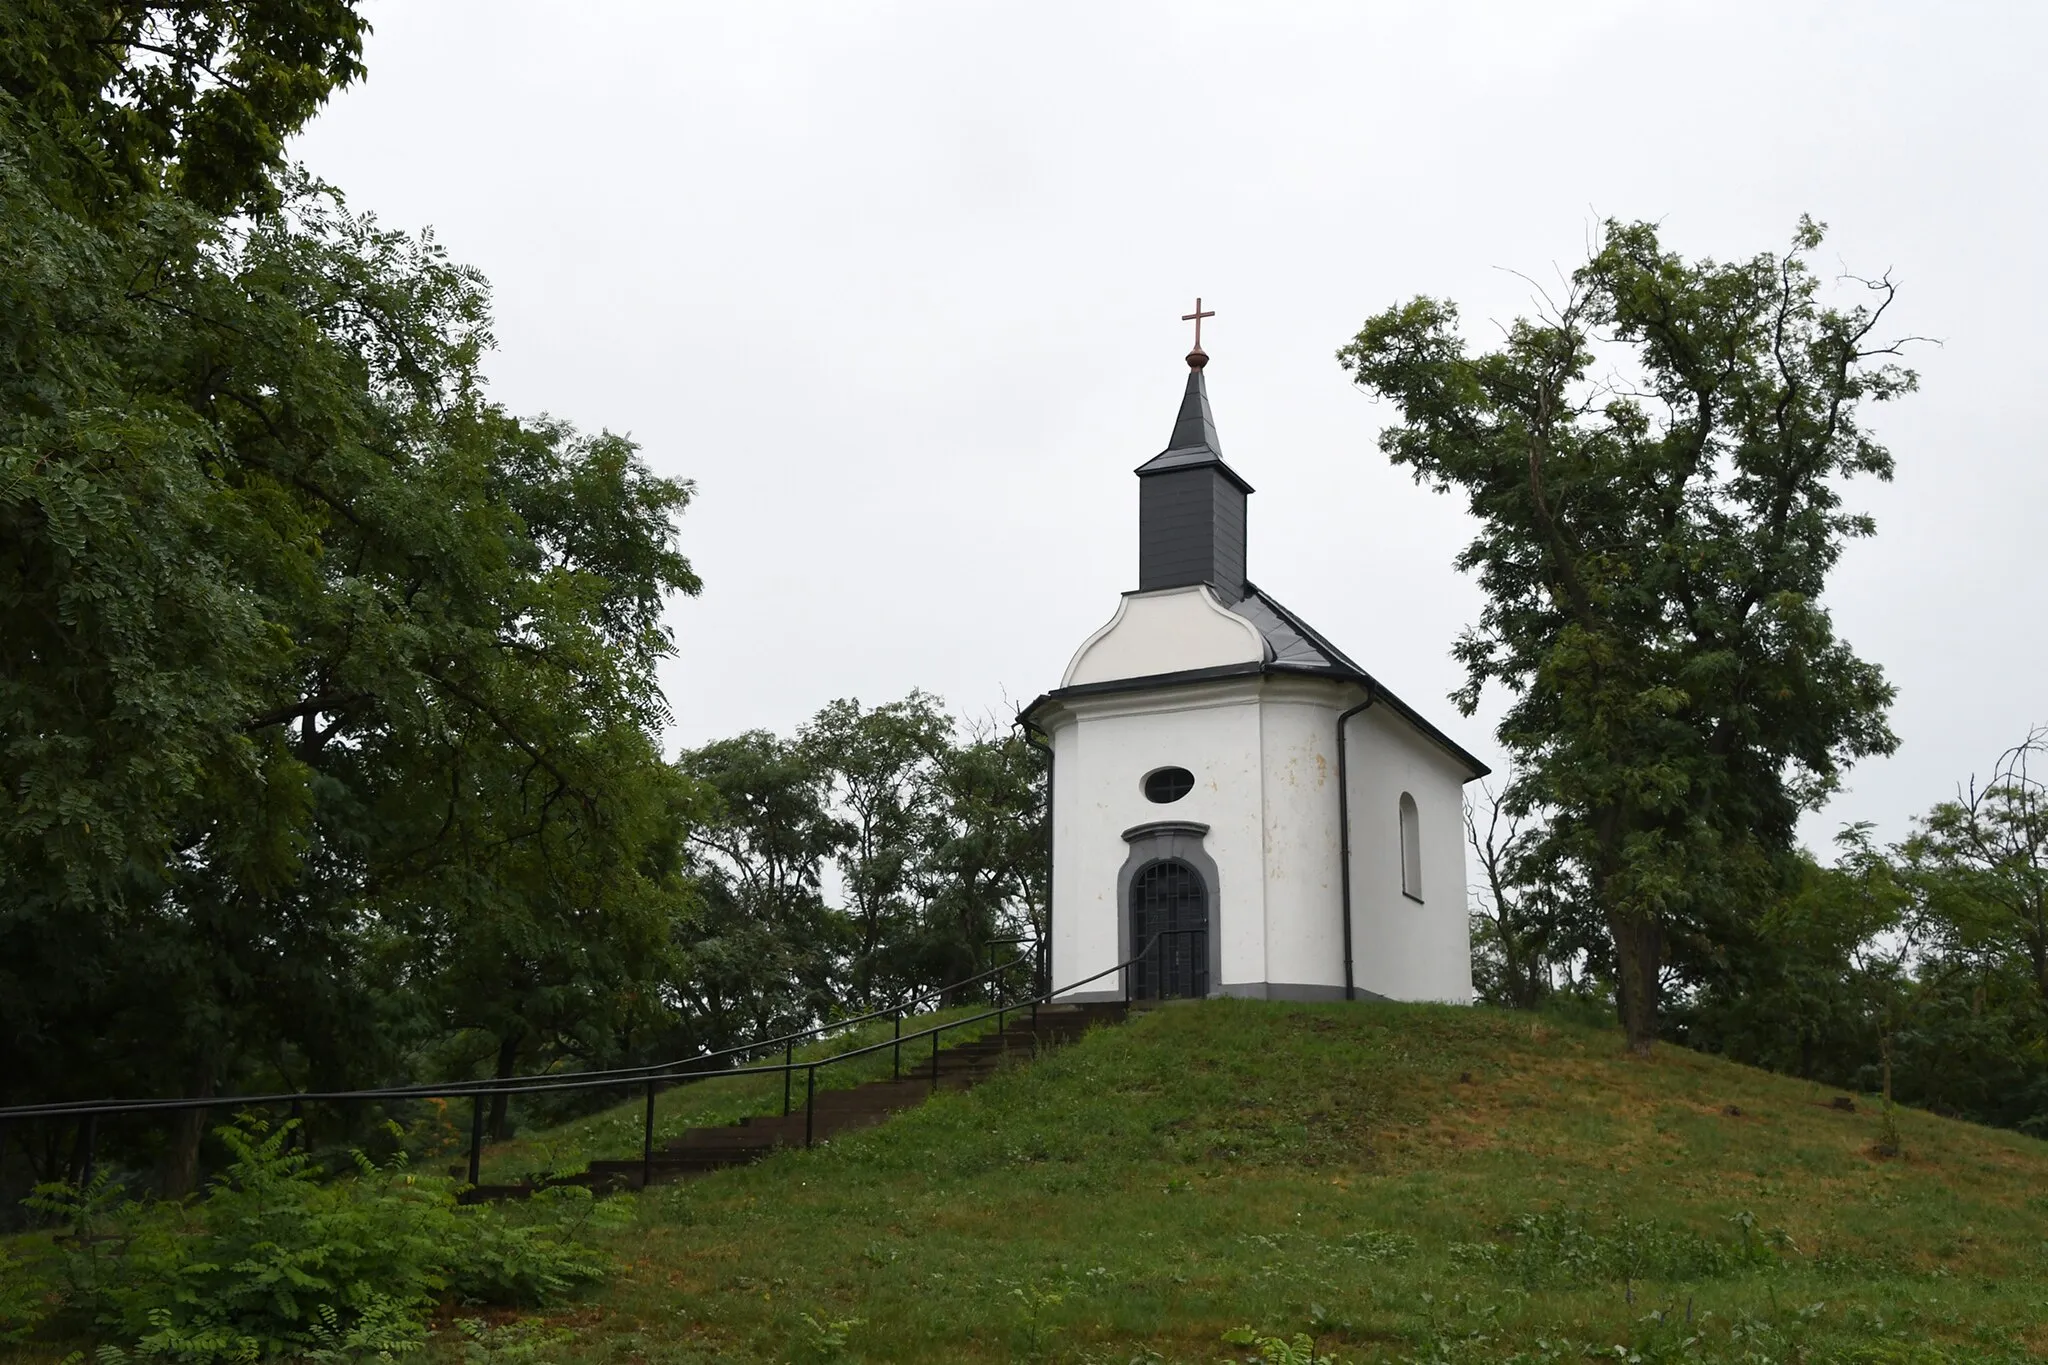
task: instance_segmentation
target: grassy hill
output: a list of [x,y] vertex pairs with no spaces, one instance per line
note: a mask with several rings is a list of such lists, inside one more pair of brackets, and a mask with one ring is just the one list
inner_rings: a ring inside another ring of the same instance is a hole
[[486,1337],[580,1360],[662,1362],[859,1359],[932,1361],[1300,1359],[1243,1338],[1311,1333],[1316,1352],[1345,1360],[1778,1360],[1936,1361],[2029,1359],[2048,1348],[2048,1143],[1914,1113],[1902,1113],[1903,1157],[1874,1155],[1880,1120],[1867,1099],[1846,1113],[1833,1092],[1668,1047],[1647,1063],[1625,1057],[1613,1032],[1502,1012],[1404,1006],[1298,1006],[1222,1001],[1159,1008],[1001,1077],[824,1148],[648,1192],[620,1246],[624,1274],[575,1315]]

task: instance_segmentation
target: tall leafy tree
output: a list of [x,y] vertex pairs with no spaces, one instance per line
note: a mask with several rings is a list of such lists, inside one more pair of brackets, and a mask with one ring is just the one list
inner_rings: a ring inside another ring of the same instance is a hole
[[1045,757],[1016,733],[980,732],[945,747],[933,766],[930,802],[924,815],[919,854],[913,876],[921,906],[917,943],[918,973],[929,984],[956,981],[978,973],[990,948],[1009,950],[1009,940],[1042,938],[1047,923]]
[[2038,727],[2000,757],[1989,780],[1981,785],[1973,778],[1954,800],[1936,804],[1901,850],[1919,885],[1933,898],[1942,928],[1938,948],[1951,955],[2007,964],[2025,978],[2039,1006],[2048,1012],[2048,783],[2041,774],[2048,768],[2048,727]]
[[696,892],[690,912],[676,922],[679,960],[675,980],[679,1052],[728,1047],[752,1037],[803,1027],[830,1018],[838,1006],[837,976],[852,940],[844,916],[828,904],[823,889],[823,867],[846,846],[847,830],[829,809],[829,780],[805,745],[761,731],[753,731],[681,754],[677,766],[693,784],[698,803],[687,830],[686,861]]
[[1510,808],[1503,796],[1483,784],[1479,801],[1468,798],[1465,810],[1467,839],[1481,881],[1473,888],[1472,949],[1474,984],[1479,998],[1489,1003],[1524,1009],[1540,1006],[1563,981],[1574,984],[1581,969],[1602,954],[1601,926],[1587,914],[1585,891],[1575,868],[1557,860],[1543,820]]
[[1893,690],[1834,633],[1821,593],[1846,541],[1873,533],[1870,519],[1843,510],[1839,486],[1858,476],[1890,477],[1892,458],[1860,425],[1860,404],[1908,393],[1915,383],[1879,330],[1894,291],[1888,279],[1855,283],[1864,297],[1843,308],[1826,303],[1810,263],[1822,227],[1803,220],[1789,251],[1730,262],[1689,261],[1663,249],[1654,225],[1613,223],[1562,299],[1509,327],[1501,348],[1475,355],[1458,334],[1455,306],[1423,297],[1372,317],[1338,356],[1362,387],[1395,403],[1400,419],[1381,434],[1381,450],[1437,491],[1462,493],[1480,531],[1457,562],[1478,575],[1488,603],[1456,648],[1469,678],[1457,701],[1469,714],[1490,682],[1510,694],[1499,736],[1520,767],[1509,797],[1519,810],[1545,809],[1555,856],[1581,872],[1611,940],[1619,1011],[1633,1050],[1651,1048],[1667,966],[1709,971],[1737,916],[1760,905],[1787,877],[1796,818],[1833,790],[1846,763],[1895,747],[1884,717]]
[[666,597],[698,589],[676,536],[689,485],[652,475],[626,440],[516,419],[485,398],[479,365],[490,344],[488,288],[429,239],[386,232],[277,168],[280,140],[356,69],[353,9],[308,3],[9,7],[0,55],[0,354],[0,655],[0,1097],[214,1089],[254,1079],[326,1084],[394,1071],[421,1037],[458,1024],[585,1051],[655,998],[676,890],[669,777],[650,740],[665,718],[652,670],[672,646],[660,619]]
[[841,699],[826,706],[800,731],[799,740],[826,781],[847,832],[836,858],[855,938],[849,967],[855,996],[866,1005],[915,976],[903,951],[915,928],[914,873],[921,849],[920,836],[932,806],[934,766],[950,742],[955,727],[936,698],[916,690],[903,699],[868,709],[854,699]]

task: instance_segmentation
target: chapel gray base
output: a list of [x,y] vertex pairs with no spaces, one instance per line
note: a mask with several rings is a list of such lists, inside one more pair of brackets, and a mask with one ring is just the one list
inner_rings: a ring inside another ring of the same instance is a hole
[[[1319,984],[1254,982],[1222,985],[1212,992],[1212,996],[1304,1003],[1345,1001],[1345,987]],[[1357,987],[1352,998],[1362,1001],[1388,1001],[1388,997]]]
[[[1346,998],[1344,987],[1316,984],[1255,982],[1251,983],[1225,984],[1211,993],[1211,998],[1226,997],[1304,1003],[1342,1001]],[[1121,989],[1070,992],[1056,996],[1056,1003],[1089,1003],[1122,1001],[1127,998]],[[1387,1002],[1389,997],[1360,988],[1354,994],[1355,1000]]]

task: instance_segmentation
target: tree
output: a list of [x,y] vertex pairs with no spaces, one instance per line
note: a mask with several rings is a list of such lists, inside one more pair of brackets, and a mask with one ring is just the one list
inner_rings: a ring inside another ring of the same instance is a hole
[[[1381,434],[1381,450],[1438,492],[1461,491],[1481,530],[1457,562],[1478,574],[1488,604],[1456,648],[1468,678],[1456,701],[1470,715],[1488,682],[1511,694],[1498,734],[1521,768],[1510,794],[1520,808],[1550,810],[1547,839],[1556,858],[1580,874],[1611,939],[1619,1013],[1633,1051],[1652,1047],[1666,967],[1708,971],[1737,918],[1772,896],[1789,873],[1795,820],[1831,792],[1849,762],[1896,747],[1884,717],[1893,689],[1837,636],[1819,598],[1846,541],[1873,533],[1870,519],[1843,511],[1837,484],[1863,474],[1889,478],[1892,457],[1858,425],[1859,403],[1906,394],[1916,382],[1877,333],[1895,292],[1889,279],[1854,282],[1869,297],[1846,308],[1824,305],[1810,263],[1822,227],[1803,219],[1789,251],[1724,264],[1665,252],[1652,225],[1612,223],[1560,301],[1508,328],[1501,349],[1473,356],[1457,333],[1454,306],[1422,297],[1371,318],[1338,356],[1359,385],[1396,403],[1401,419]],[[1616,374],[1595,382],[1601,355]]]
[[[345,4],[250,2],[91,11],[43,3],[9,8],[0,49],[0,345],[14,360],[0,380],[0,787],[0,1098],[208,1091],[251,1082],[333,1085],[402,1072],[437,1029],[531,1010],[550,1047],[589,1048],[649,999],[675,891],[661,868],[668,779],[650,738],[666,718],[653,668],[673,647],[660,619],[667,598],[698,589],[677,537],[689,484],[651,475],[627,440],[517,419],[483,398],[480,362],[490,343],[488,286],[435,245],[345,214],[328,193],[276,168],[275,144],[351,74],[360,27]],[[171,1154],[172,1187],[190,1171],[190,1146]]]
[[1847,827],[1837,838],[1838,858],[1832,866],[1802,855],[1792,883],[1748,921],[1727,967],[1685,1001],[1676,1021],[1686,1042],[1803,1078],[1848,1084],[1872,1057],[1887,1029],[1887,1010],[1896,1015],[1901,983],[1909,985],[1917,923],[1912,894],[1886,851],[1873,845],[1867,825]]
[[721,1049],[751,1037],[808,1026],[829,1019],[840,1004],[834,977],[853,940],[846,918],[827,905],[822,886],[822,867],[847,844],[847,829],[828,809],[828,779],[807,747],[762,731],[752,731],[681,754],[676,765],[693,783],[700,802],[688,826],[686,860],[697,893],[692,911],[677,922],[680,962],[675,981],[683,1048]]
[[914,975],[904,953],[915,926],[910,890],[920,850],[918,839],[933,801],[932,773],[939,756],[950,743],[954,726],[935,697],[915,691],[899,701],[864,710],[857,699],[842,699],[825,706],[799,733],[799,741],[828,782],[846,823],[847,839],[835,856],[844,884],[855,937],[850,970],[855,998],[870,1007],[885,987],[903,984]]
[[1942,912],[1942,949],[1954,955],[2012,963],[2024,972],[2041,1006],[2048,1009],[2048,784],[2033,772],[2035,765],[2048,765],[2048,727],[2034,727],[2023,740],[2000,756],[1989,781],[1980,788],[1974,776],[1954,801],[1937,804],[1901,849],[1911,870]]
[[1575,968],[1599,950],[1598,925],[1585,922],[1583,888],[1573,880],[1574,869],[1548,857],[1554,850],[1541,819],[1516,808],[1482,782],[1483,803],[1468,799],[1465,808],[1466,834],[1484,881],[1473,896],[1473,958],[1475,986],[1482,1001],[1524,1010],[1538,1006],[1556,989],[1559,968],[1570,986]]
[[275,208],[283,145],[336,90],[362,77],[361,48],[369,27],[352,0],[187,0],[183,3],[76,3],[71,0],[19,0],[0,9],[0,89],[14,116],[50,130],[41,166],[62,176],[70,207],[114,205],[140,190],[165,189],[214,212]]
[[921,904],[920,977],[931,984],[959,980],[981,971],[981,955],[1001,938],[1043,939],[1047,922],[1045,774],[1044,756],[1016,733],[980,732],[942,750],[935,764],[913,878]]

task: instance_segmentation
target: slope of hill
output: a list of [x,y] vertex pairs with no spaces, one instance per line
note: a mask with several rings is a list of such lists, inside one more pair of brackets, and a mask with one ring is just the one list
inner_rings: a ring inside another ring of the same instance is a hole
[[2048,1345],[2048,1143],[1905,1112],[1903,1157],[1875,1155],[1880,1120],[1866,1098],[1843,1110],[1834,1092],[1668,1047],[1647,1063],[1625,1057],[1614,1033],[1498,1011],[1400,1006],[1301,1006],[1221,1001],[1157,1008],[961,1095],[945,1095],[875,1131],[643,1194],[620,1280],[560,1328],[550,1354],[609,1361],[1308,1359],[1249,1337],[1311,1335],[1316,1353],[1339,1359],[1577,1359],[1942,1361],[2028,1359]]

